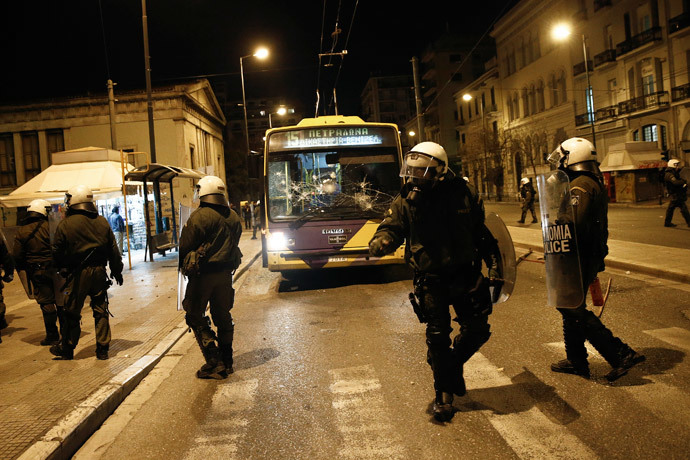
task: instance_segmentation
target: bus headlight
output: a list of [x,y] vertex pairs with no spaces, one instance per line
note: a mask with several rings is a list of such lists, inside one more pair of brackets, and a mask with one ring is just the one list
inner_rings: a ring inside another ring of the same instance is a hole
[[268,235],[267,240],[267,248],[272,251],[283,250],[287,249],[287,245],[288,241],[284,233],[282,232],[275,232]]

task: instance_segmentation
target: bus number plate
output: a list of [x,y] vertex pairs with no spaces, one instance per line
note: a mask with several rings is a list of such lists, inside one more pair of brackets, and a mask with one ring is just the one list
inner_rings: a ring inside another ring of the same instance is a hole
[[344,257],[329,257],[328,260],[328,262],[346,262],[348,258]]

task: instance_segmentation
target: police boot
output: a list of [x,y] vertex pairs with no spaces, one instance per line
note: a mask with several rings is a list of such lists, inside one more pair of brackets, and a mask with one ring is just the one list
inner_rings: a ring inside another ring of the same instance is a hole
[[464,396],[466,393],[466,386],[463,374],[463,367],[464,367],[462,363],[457,363],[456,368],[453,375],[451,379],[452,389],[453,393],[458,396]]
[[73,360],[73,349],[68,347],[63,344],[58,344],[50,347],[49,352],[57,357],[53,360]]
[[56,345],[60,343],[60,337],[57,325],[58,319],[58,315],[54,305],[42,305],[41,307],[46,333],[46,337],[39,344],[43,346]]
[[220,347],[220,352],[222,361],[225,367],[225,371],[226,375],[234,373],[233,362],[233,351],[232,344],[222,344],[221,342]]
[[98,360],[105,360],[109,359],[109,355],[108,353],[109,349],[109,345],[105,345],[97,344],[96,349],[96,356]]
[[433,415],[436,420],[440,422],[445,422],[450,421],[453,417],[454,413],[453,402],[453,394],[436,390],[435,400],[433,406]]
[[209,326],[200,326],[193,329],[196,339],[200,347],[203,356],[206,362],[196,373],[197,378],[204,379],[216,379],[221,380],[227,375],[225,366],[221,358],[220,351],[216,345],[216,338],[214,333]]
[[534,213],[533,211],[532,214],[532,223],[538,223],[538,221],[535,214]]
[[627,374],[629,369],[635,365],[642,362],[647,358],[643,355],[639,354],[629,347],[627,349],[617,364],[606,376],[606,378],[610,383]]
[[550,365],[551,369],[554,373],[555,372],[571,374],[580,376],[586,379],[590,379],[590,374],[589,367],[587,361],[581,362],[572,362],[568,359],[564,359]]

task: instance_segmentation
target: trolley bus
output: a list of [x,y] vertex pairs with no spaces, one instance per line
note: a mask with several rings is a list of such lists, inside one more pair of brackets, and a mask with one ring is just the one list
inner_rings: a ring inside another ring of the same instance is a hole
[[400,247],[392,254],[382,257],[369,256],[368,244],[394,197],[398,194],[402,184],[399,174],[402,160],[401,144],[397,126],[393,124],[364,122],[360,117],[335,115],[304,119],[296,125],[269,129],[266,133],[264,160],[264,184],[263,217],[265,234],[263,239],[264,260],[270,271],[290,272],[294,270],[301,270],[370,265],[398,264],[404,262],[404,247]]

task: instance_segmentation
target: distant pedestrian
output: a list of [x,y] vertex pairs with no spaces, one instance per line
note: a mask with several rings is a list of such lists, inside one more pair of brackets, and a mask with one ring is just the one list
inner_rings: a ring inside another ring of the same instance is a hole
[[34,297],[42,312],[46,336],[39,344],[46,346],[59,345],[60,338],[58,327],[58,309],[62,310],[62,305],[57,305],[55,291],[57,271],[53,262],[48,216],[51,205],[47,200],[37,199],[31,202],[27,210],[27,215],[17,233],[13,251],[13,256],[18,270],[25,270],[29,279]]
[[71,360],[81,334],[81,313],[86,297],[90,297],[90,305],[95,323],[96,349],[96,358],[102,360],[108,359],[109,346],[111,339],[107,291],[111,284],[106,271],[106,265],[110,265],[110,274],[119,286],[123,284],[122,272],[123,268],[122,258],[107,220],[98,214],[91,189],[83,184],[69,188],[65,195],[67,210],[65,219],[60,222],[55,233],[53,247],[53,257],[55,265],[64,278],[65,306],[59,317],[62,335],[61,344],[52,346],[49,351],[61,360]]
[[251,239],[257,239],[257,229],[260,233],[261,225],[261,209],[260,201],[256,202],[257,203],[252,203],[251,214],[252,225],[253,233]]
[[[3,282],[7,283],[12,281],[14,276],[14,263],[4,242],[3,238],[0,238],[0,267],[4,273],[0,282],[0,332],[8,326],[5,315],[6,313],[6,306],[4,302],[4,298],[2,292],[4,286]],[[0,344],[2,341],[1,336],[0,338]]]
[[531,213],[532,217],[532,223],[537,223],[538,221],[535,214],[534,205],[536,192],[533,186],[532,182],[530,178],[525,177],[521,179],[520,195],[522,200],[522,211],[521,218],[517,223],[525,223],[525,219],[528,209]]
[[108,219],[108,221],[115,237],[116,242],[121,255],[123,254],[123,241],[125,229],[124,221],[119,212],[119,206],[115,205],[112,209],[112,211]]
[[677,159],[671,159],[668,163],[664,177],[665,184],[670,196],[670,201],[666,213],[664,227],[674,227],[677,225],[672,223],[672,220],[675,209],[679,207],[681,214],[690,228],[690,213],[686,205],[687,195],[687,181],[680,176],[680,161]]
[[[588,341],[613,368],[605,377],[611,382],[626,374],[631,367],[645,360],[645,356],[639,354],[610,331],[594,313],[586,308],[585,294],[599,272],[605,270],[604,260],[608,252],[607,240],[608,236],[608,198],[602,175],[597,162],[596,152],[592,143],[582,138],[570,138],[562,143],[549,157],[549,161],[554,163],[568,175],[570,189],[569,194],[564,198],[570,201],[581,274],[582,304],[575,308],[559,308],[563,321],[563,330],[566,358],[550,365],[553,372],[573,374],[589,379],[590,375],[585,341]],[[572,286],[567,285],[564,280],[568,273],[559,272],[555,279],[563,283],[555,287],[562,292],[572,291]],[[560,219],[554,216],[554,222]]]
[[244,220],[244,228],[246,229],[250,229],[251,227],[251,217],[252,215],[249,203],[248,202],[242,207],[242,212]]

